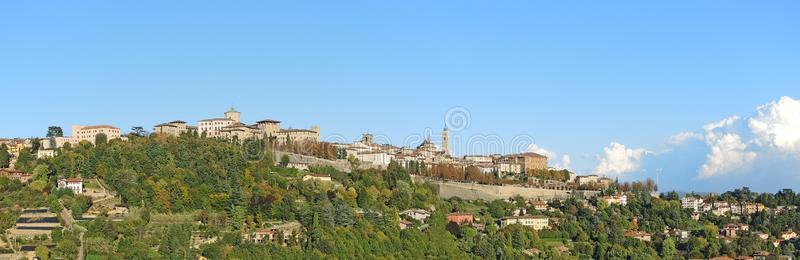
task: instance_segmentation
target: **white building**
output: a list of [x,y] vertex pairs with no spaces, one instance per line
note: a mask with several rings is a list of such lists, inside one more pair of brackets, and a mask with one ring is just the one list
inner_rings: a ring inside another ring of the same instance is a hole
[[704,200],[700,198],[688,196],[683,198],[682,197],[681,202],[682,208],[687,209],[692,209],[693,211],[698,212],[702,211],[702,210],[704,206]]
[[37,152],[37,158],[39,159],[46,158],[50,158],[55,157],[55,150],[45,149],[39,149]]
[[359,161],[369,163],[376,166],[382,167],[387,167],[392,160],[392,156],[391,156],[385,152],[366,152],[362,153],[358,153],[356,157]]
[[57,187],[60,189],[68,189],[72,190],[75,194],[82,194],[84,190],[83,186],[83,182],[82,179],[78,178],[59,178],[57,182]]
[[599,182],[600,178],[598,175],[585,175],[581,176],[576,176],[575,180],[576,184],[581,185],[587,185],[587,184]]
[[431,213],[425,210],[421,209],[408,209],[410,210],[406,210],[399,213],[401,215],[405,215],[413,219],[423,222],[429,217],[430,217]]
[[545,229],[549,227],[549,218],[544,216],[517,216],[513,217],[506,217],[501,220],[501,228],[504,228],[510,225],[517,224],[524,225],[522,226],[532,227],[536,230],[541,230]]
[[483,164],[481,163],[493,163],[494,159],[492,156],[484,155],[465,155],[462,159],[468,162]]
[[220,137],[223,129],[228,126],[232,125],[237,122],[228,118],[213,118],[211,119],[206,119],[198,121],[197,128],[199,134],[205,134],[209,138]]
[[626,206],[627,204],[627,195],[620,195],[618,196],[605,196],[600,198],[601,200],[606,202],[609,205],[620,204],[618,205]]

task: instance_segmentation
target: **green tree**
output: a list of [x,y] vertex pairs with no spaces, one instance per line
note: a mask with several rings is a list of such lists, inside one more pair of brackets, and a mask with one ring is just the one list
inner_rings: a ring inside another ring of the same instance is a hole
[[667,238],[662,242],[662,246],[661,255],[663,259],[671,259],[675,256],[676,256],[677,251],[674,239],[670,237],[668,238]]
[[191,232],[188,227],[181,225],[170,225],[168,228],[166,233],[161,241],[159,248],[159,252],[164,257],[168,259],[188,259],[190,256],[190,247]]
[[0,146],[0,168],[8,168],[10,164],[10,158],[11,160],[10,154],[8,151],[8,147],[4,144],[3,144],[1,145]]
[[48,247],[44,245],[40,245],[35,248],[35,253],[37,257],[42,260],[48,260],[50,256],[50,253]]
[[348,163],[350,164],[351,170],[352,171],[353,171],[359,168],[360,164],[360,162],[355,156],[351,154],[347,158]]
[[76,259],[78,249],[76,241],[72,239],[62,239],[58,244],[54,250],[57,256],[59,256],[65,259]]
[[31,145],[31,146],[30,150],[32,154],[36,152],[40,149],[41,143],[41,139],[39,138],[32,138],[30,143]]
[[146,224],[149,224],[151,219],[151,212],[149,208],[147,207],[142,207],[140,210],[139,215],[140,219]]
[[107,135],[103,133],[100,133],[95,136],[95,145],[99,146],[107,144],[108,140],[108,139]]
[[348,204],[341,200],[336,200],[334,203],[334,212],[335,210],[334,220],[335,224],[341,226],[352,226],[355,222],[355,215],[352,209]]
[[289,164],[290,160],[289,156],[285,154],[281,156],[281,160],[280,162],[282,166],[287,166]]
[[143,127],[139,126],[135,126],[131,128],[130,136],[131,135],[140,137],[144,137],[148,136],[148,133]]
[[47,183],[43,180],[34,180],[36,181],[31,182],[29,186],[32,189],[39,192],[42,192],[47,185]]
[[50,138],[55,137],[63,137],[63,131],[61,127],[57,126],[49,126],[47,132],[46,137]]
[[47,165],[41,164],[36,166],[32,172],[31,180],[47,180],[48,170],[49,170]]
[[84,212],[84,205],[83,207],[77,199],[70,208],[73,218],[79,219],[83,217],[82,216]]

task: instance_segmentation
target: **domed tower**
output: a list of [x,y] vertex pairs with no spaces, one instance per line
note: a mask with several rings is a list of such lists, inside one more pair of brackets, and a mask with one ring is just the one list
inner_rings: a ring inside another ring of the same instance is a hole
[[443,128],[442,137],[442,145],[445,156],[450,156],[449,139],[449,131],[447,127],[446,126]]
[[232,106],[226,113],[225,111],[225,118],[232,120],[236,122],[240,122],[240,112],[236,111]]

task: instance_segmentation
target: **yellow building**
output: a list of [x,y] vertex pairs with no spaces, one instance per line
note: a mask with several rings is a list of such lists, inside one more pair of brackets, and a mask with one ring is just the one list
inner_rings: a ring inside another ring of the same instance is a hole
[[549,228],[549,218],[545,216],[516,216],[514,217],[506,217],[501,220],[501,228],[504,228],[510,225],[519,224],[525,226],[534,228],[536,230],[541,230]]

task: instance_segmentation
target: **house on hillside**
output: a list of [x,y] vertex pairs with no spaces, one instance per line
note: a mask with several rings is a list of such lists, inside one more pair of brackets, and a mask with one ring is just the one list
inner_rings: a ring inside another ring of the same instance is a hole
[[548,210],[549,207],[547,202],[545,201],[535,201],[531,203],[534,208],[535,209],[539,211],[544,211]]
[[636,239],[645,242],[650,242],[651,240],[651,236],[649,233],[641,231],[636,231],[630,230],[632,231],[626,231],[624,234],[625,237]]
[[82,194],[84,190],[84,186],[83,182],[81,178],[63,178],[63,177],[58,179],[57,183],[57,187],[60,189],[68,189],[72,190],[75,194]]
[[0,176],[2,176],[6,177],[11,180],[17,180],[21,182],[22,183],[26,183],[32,175],[16,169],[6,168],[0,168]]
[[798,234],[795,232],[791,230],[789,230],[781,233],[781,235],[780,235],[783,240],[789,240],[794,239],[798,237]]
[[421,209],[409,209],[401,212],[398,214],[407,216],[412,219],[419,220],[417,221],[423,222],[432,215],[431,214],[431,213],[425,210]]
[[504,228],[510,225],[519,224],[527,227],[531,227],[537,230],[541,230],[549,228],[549,218],[545,216],[514,216],[510,217],[506,217],[501,219],[501,228]]

